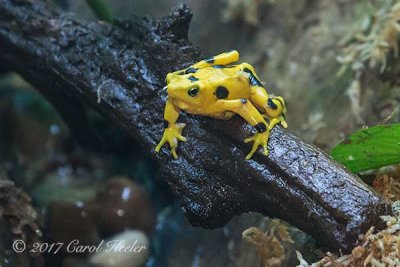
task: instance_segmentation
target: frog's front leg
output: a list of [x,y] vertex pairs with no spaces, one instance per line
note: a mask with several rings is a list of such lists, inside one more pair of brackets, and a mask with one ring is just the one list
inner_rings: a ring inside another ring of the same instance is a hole
[[176,160],[178,157],[176,151],[177,146],[178,148],[178,141],[186,141],[186,138],[181,135],[182,130],[186,125],[183,123],[176,123],[177,119],[178,119],[180,110],[175,106],[173,104],[171,100],[167,98],[164,115],[164,127],[165,129],[161,140],[155,149],[156,152],[159,152],[161,148],[164,144],[168,142],[171,150],[171,153]]
[[259,146],[263,146],[263,154],[267,156],[268,154],[268,150],[267,145],[269,137],[269,129],[268,125],[263,117],[250,101],[246,99],[240,99],[236,100],[219,100],[216,104],[218,108],[222,111],[230,111],[234,112],[238,114],[242,117],[257,130],[257,133],[252,137],[245,139],[245,143],[253,142],[253,146],[250,152],[246,157],[246,159],[250,159],[253,155]]

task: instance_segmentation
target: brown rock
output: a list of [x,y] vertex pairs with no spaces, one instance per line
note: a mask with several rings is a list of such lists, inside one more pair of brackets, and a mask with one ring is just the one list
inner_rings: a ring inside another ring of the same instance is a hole
[[97,226],[95,222],[95,214],[91,207],[83,202],[75,202],[73,203],[54,203],[50,205],[48,216],[48,233],[50,242],[57,243],[63,243],[63,245],[59,252],[61,254],[72,254],[79,253],[79,255],[87,255],[89,252],[76,252],[76,247],[81,246],[90,246],[97,245],[100,241]]
[[141,230],[147,233],[151,233],[155,224],[155,215],[147,194],[143,188],[134,182],[125,178],[113,178],[108,180],[104,186],[98,190],[95,199],[95,205],[97,210],[98,226],[102,234],[109,235],[118,233],[128,228]]

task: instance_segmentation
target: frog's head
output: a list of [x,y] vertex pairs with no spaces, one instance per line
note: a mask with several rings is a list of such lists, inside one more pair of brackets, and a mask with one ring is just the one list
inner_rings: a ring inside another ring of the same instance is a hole
[[188,107],[200,106],[204,97],[202,90],[202,84],[201,80],[197,78],[190,74],[181,74],[171,73],[167,75],[167,88],[168,96],[172,98],[177,104],[181,109],[185,109]]

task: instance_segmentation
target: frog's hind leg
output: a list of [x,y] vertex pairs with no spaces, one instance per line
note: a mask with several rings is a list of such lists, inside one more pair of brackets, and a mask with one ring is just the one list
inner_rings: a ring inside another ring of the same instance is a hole
[[235,50],[231,50],[231,51],[226,52],[203,60],[197,63],[196,63],[189,68],[188,69],[192,68],[193,69],[199,69],[207,67],[218,66],[222,66],[229,65],[238,61],[239,59],[239,52]]
[[287,109],[286,108],[285,100],[280,96],[270,96],[267,101],[267,105],[265,108],[266,116],[269,118],[270,122],[270,129],[271,129],[277,124],[281,124],[284,128],[288,127],[287,123],[285,119]]
[[267,145],[269,137],[269,128],[267,123],[264,118],[254,106],[251,102],[246,99],[238,99],[236,100],[221,100],[217,101],[215,105],[222,111],[228,111],[233,112],[239,114],[243,118],[257,130],[257,133],[252,137],[245,139],[245,143],[252,142],[254,143],[250,152],[246,157],[246,159],[250,159],[256,151],[259,146],[263,146],[263,154],[267,156],[268,154],[268,150]]
[[258,86],[252,86],[251,101],[255,106],[262,108],[266,112],[262,115],[270,120],[269,129],[271,130],[275,125],[280,123],[286,129],[288,126],[285,120],[286,110],[286,105],[283,97],[279,96],[274,96],[268,95],[264,87]]

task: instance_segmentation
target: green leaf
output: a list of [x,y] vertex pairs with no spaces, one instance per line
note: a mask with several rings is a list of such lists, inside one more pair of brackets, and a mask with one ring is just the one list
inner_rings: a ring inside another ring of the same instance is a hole
[[353,172],[355,173],[366,170],[374,169],[389,165],[400,163],[400,124],[392,124],[390,125],[382,125],[360,130],[352,134],[334,148],[331,152],[332,157],[343,164]]
[[102,0],[86,0],[87,4],[89,5],[92,10],[96,15],[99,20],[102,20],[112,24],[113,20],[113,18],[110,7]]

